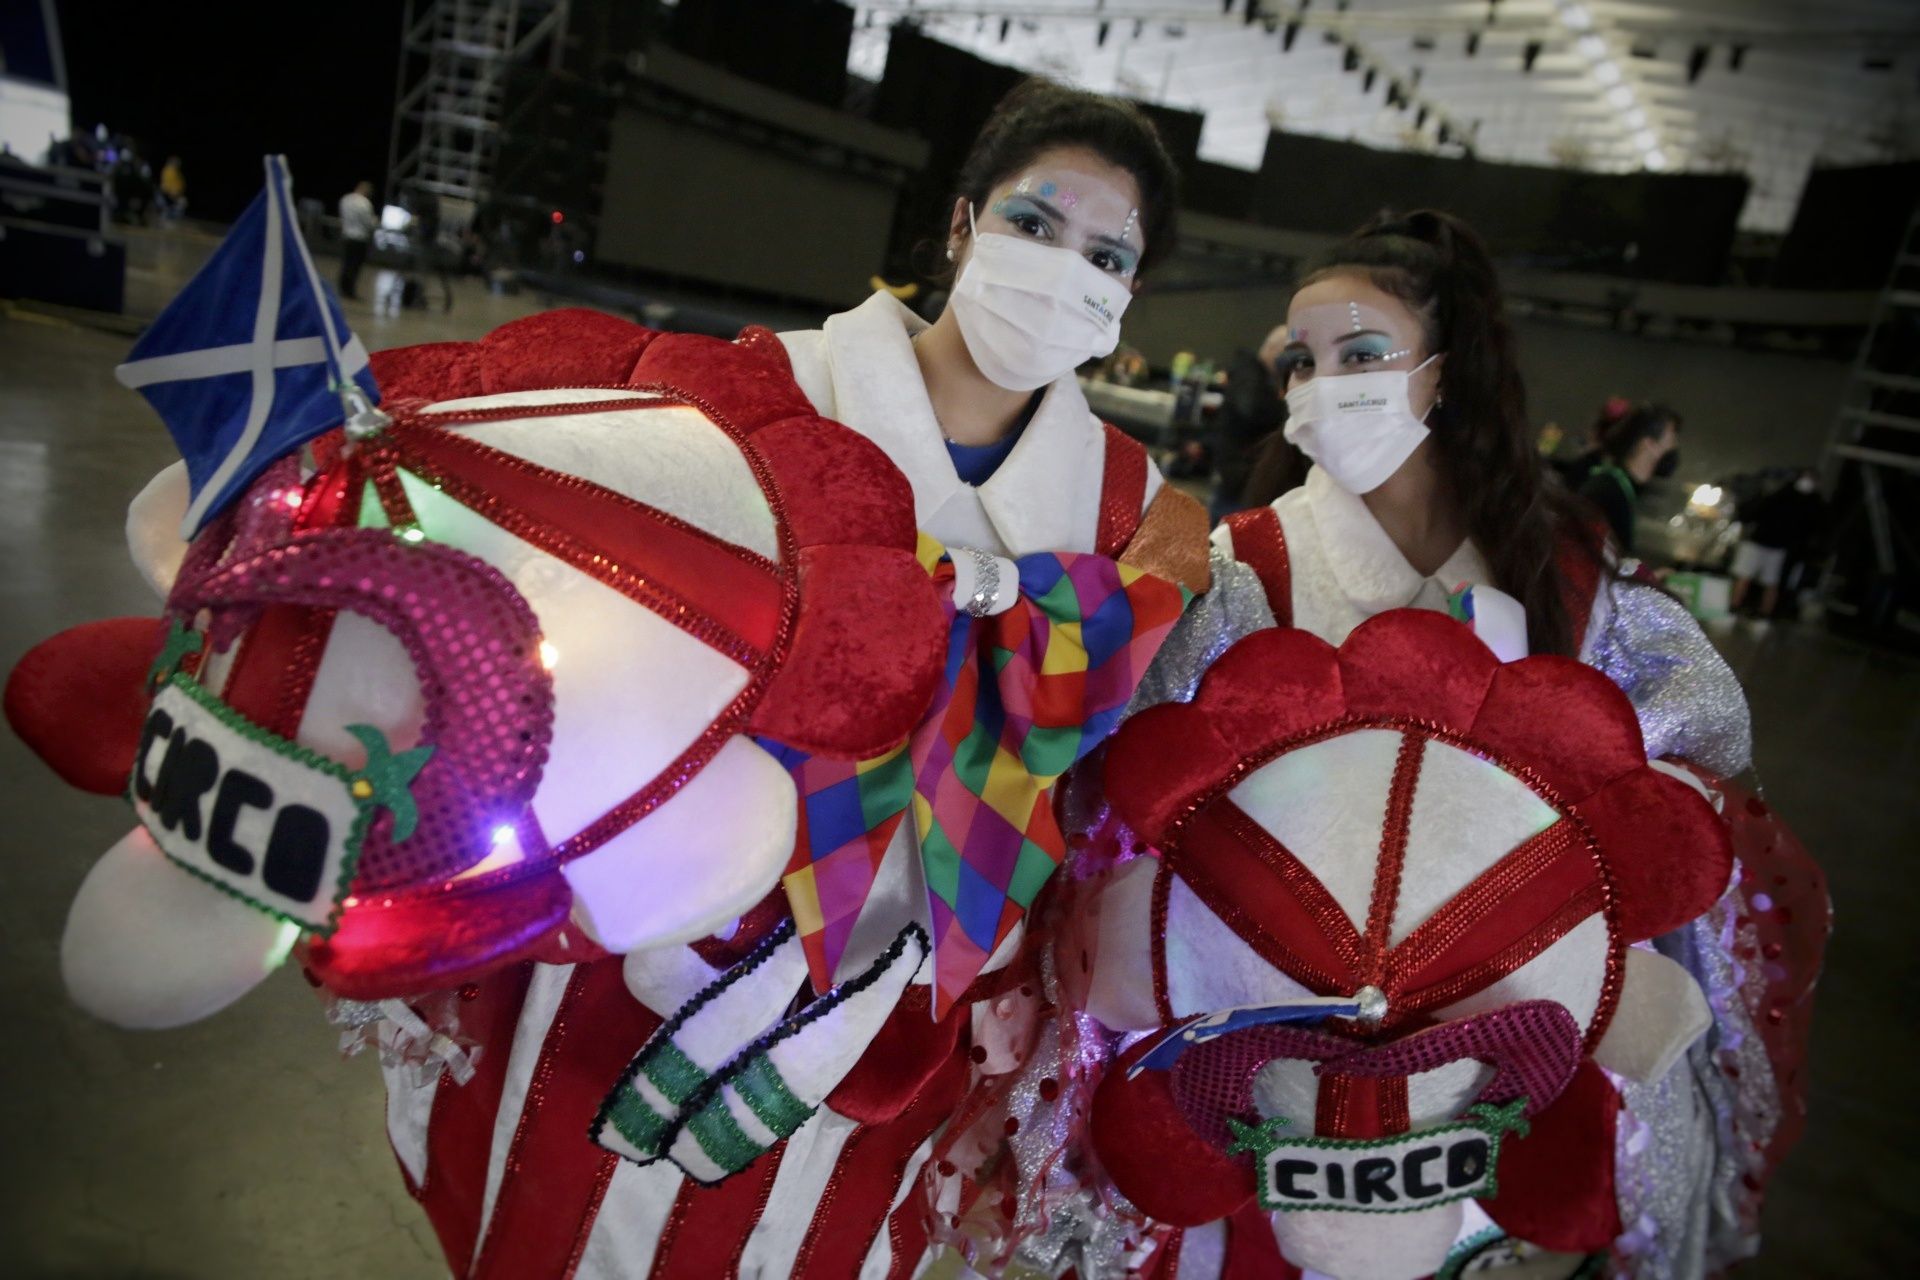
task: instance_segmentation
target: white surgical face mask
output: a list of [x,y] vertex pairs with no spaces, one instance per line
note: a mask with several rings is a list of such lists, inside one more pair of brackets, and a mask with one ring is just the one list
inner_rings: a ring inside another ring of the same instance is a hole
[[1286,392],[1289,415],[1283,431],[1287,440],[1301,449],[1343,489],[1357,496],[1383,485],[1430,433],[1426,425],[1410,411],[1409,387],[1411,376],[1432,361],[1437,354],[1410,371],[1391,370],[1314,378]]
[[974,233],[972,253],[955,284],[949,302],[975,364],[990,381],[1008,390],[1030,391],[1053,382],[1089,360],[1110,355],[1118,344],[1120,320],[1132,295],[1126,283],[1096,267],[1077,252],[1010,235]]

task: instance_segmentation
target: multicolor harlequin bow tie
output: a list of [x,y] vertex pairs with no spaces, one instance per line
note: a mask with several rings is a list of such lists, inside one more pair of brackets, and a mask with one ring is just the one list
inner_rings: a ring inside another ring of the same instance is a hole
[[1096,554],[1042,553],[1017,559],[1018,598],[1004,611],[977,618],[951,600],[955,570],[944,548],[922,535],[922,559],[947,593],[952,620],[944,682],[926,718],[903,746],[877,758],[848,762],[784,751],[801,797],[798,840],[784,883],[817,991],[829,988],[900,823],[910,809],[926,885],[934,950],[934,1016],[943,1016],[1015,927],[1064,856],[1065,842],[1052,811],[1050,788],[1057,778],[1107,736],[1190,597],[1183,586]]

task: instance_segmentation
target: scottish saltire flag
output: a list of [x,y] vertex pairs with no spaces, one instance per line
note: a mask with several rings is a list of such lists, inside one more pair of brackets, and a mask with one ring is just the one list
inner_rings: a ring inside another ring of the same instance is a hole
[[[1190,596],[1179,585],[1096,554],[1041,553],[1017,560],[1019,598],[1010,609],[987,617],[953,614],[944,684],[929,714],[903,748],[857,764],[791,754],[787,758],[801,796],[799,838],[783,882],[817,990],[830,986],[896,830],[909,813],[913,816],[933,940],[936,1015],[945,1013],[1015,927],[1065,856],[1065,840],[1054,817],[1050,789],[1057,778],[1109,734]],[[953,571],[943,564],[936,576],[950,585]]]
[[192,496],[182,528],[183,537],[192,537],[277,459],[344,420],[343,393],[374,402],[378,395],[366,350],[348,328],[333,292],[321,281],[298,228],[284,156],[267,156],[265,189],[241,216],[217,251],[141,337],[115,375],[122,384],[140,392],[158,412],[186,462]]

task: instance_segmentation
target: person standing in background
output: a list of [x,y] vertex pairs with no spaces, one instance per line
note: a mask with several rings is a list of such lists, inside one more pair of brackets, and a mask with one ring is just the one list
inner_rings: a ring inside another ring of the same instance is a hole
[[171,154],[167,159],[159,178],[159,203],[163,221],[177,221],[183,215],[186,205],[186,182],[180,157]]
[[1679,462],[1678,438],[1681,422],[1680,415],[1664,405],[1653,404],[1636,407],[1610,428],[1601,442],[1602,458],[1578,488],[1579,495],[1597,507],[1606,519],[1620,554],[1631,555],[1634,549],[1634,513],[1640,489],[1652,479],[1672,477]]
[[1209,441],[1216,481],[1208,512],[1212,521],[1216,523],[1227,514],[1252,504],[1246,500],[1247,485],[1264,440],[1281,427],[1284,405],[1272,374],[1273,365],[1288,341],[1284,324],[1270,332],[1257,353],[1237,352],[1227,368],[1223,401],[1210,426]]
[[437,195],[423,190],[415,193],[411,201],[413,220],[409,230],[414,269],[420,278],[420,288],[424,292],[428,275],[437,278],[443,297],[443,313],[450,312],[453,299],[450,279],[440,241],[442,224],[440,204]]
[[341,298],[357,300],[358,276],[368,254],[376,221],[376,214],[371,199],[373,187],[370,181],[363,180],[339,200],[339,213],[342,241],[342,257],[338,284]]
[[1755,503],[1751,514],[1741,513],[1749,524],[1732,560],[1733,587],[1729,606],[1736,612],[1742,607],[1756,578],[1764,589],[1759,617],[1772,618],[1778,605],[1783,572],[1789,562],[1802,563],[1825,520],[1826,508],[1812,470],[1802,470],[1791,484],[1780,488]]

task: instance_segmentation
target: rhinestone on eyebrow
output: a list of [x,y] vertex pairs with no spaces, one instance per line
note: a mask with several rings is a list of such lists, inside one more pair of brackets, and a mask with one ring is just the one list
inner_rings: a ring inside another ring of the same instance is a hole
[[1120,238],[1124,239],[1135,227],[1139,214],[1139,210],[1135,208],[1130,210],[1120,232]]
[[1359,332],[1364,328],[1359,313],[1357,303],[1350,301],[1348,305],[1351,324],[1353,332]]

